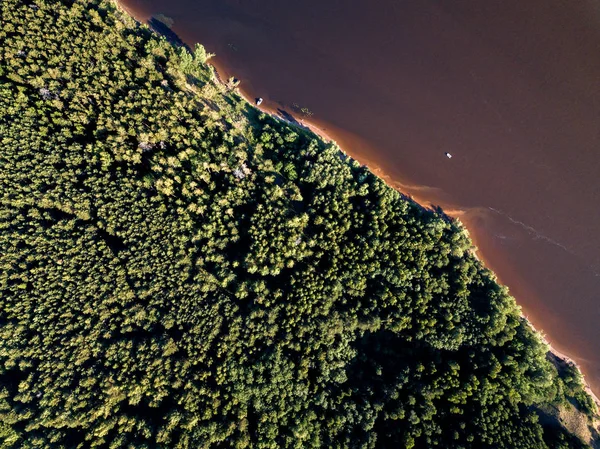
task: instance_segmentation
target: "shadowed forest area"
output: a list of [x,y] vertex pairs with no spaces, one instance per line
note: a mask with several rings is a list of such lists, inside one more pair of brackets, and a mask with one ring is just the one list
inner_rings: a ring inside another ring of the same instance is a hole
[[[217,80],[204,47],[180,48],[127,16],[110,2],[5,0],[1,3],[0,64],[0,448],[247,448],[431,448],[585,448],[590,443],[597,408],[582,387],[580,374],[569,366],[558,369],[546,359],[547,348],[522,317],[514,300],[474,256],[470,240],[460,224],[411,202],[342,152],[305,129],[261,113]],[[557,418],[564,409],[576,412],[580,425],[575,430]]]

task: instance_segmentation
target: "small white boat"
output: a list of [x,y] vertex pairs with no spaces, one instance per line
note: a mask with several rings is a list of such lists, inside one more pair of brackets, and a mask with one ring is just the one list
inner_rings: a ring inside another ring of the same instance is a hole
[[259,106],[262,104],[263,100],[262,98],[257,98],[256,101],[256,105]]
[[452,158],[452,154],[448,152],[445,152],[446,157],[450,159]]

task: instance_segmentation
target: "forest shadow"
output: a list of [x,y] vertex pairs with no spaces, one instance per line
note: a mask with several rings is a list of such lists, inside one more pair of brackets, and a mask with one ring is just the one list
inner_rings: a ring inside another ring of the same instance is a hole
[[295,125],[299,126],[303,126],[293,115],[284,109],[280,108],[277,108],[277,112],[279,117]]
[[446,213],[440,205],[437,205],[431,204],[429,208],[426,208],[433,212],[440,218],[444,221],[448,223],[450,223],[454,222],[454,219]]
[[156,18],[154,15],[146,23],[158,34],[164,37],[171,43],[179,47],[183,47],[191,52],[190,47],[186,44],[183,41],[175,32],[164,23]]

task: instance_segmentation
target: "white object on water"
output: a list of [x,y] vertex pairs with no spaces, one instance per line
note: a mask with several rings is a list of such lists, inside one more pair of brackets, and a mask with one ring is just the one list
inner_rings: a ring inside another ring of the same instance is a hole
[[263,101],[263,99],[262,98],[258,98],[256,101],[256,105],[259,106]]
[[448,152],[445,152],[446,157],[450,159],[452,158],[452,154]]

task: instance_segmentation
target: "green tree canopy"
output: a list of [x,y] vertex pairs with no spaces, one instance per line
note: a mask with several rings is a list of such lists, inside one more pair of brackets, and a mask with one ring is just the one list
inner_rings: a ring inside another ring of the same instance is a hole
[[578,447],[578,438],[540,424],[536,406],[565,400],[568,393],[592,409],[573,374],[566,388],[545,356],[546,348],[520,315],[514,301],[474,256],[471,242],[459,224],[413,203],[328,143],[305,130],[263,114],[216,82],[204,48],[176,48],[105,1],[4,0],[0,5],[0,444],[5,448],[311,448],[432,448],[523,448]]

